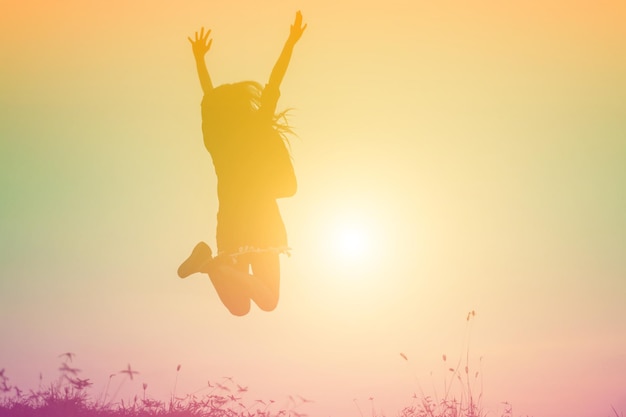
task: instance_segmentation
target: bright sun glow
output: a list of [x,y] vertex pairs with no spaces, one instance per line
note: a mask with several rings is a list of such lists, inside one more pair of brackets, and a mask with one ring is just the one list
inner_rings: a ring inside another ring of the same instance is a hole
[[373,262],[375,257],[374,249],[376,237],[373,228],[372,219],[367,220],[364,215],[360,215],[354,213],[351,215],[339,215],[329,224],[330,228],[328,235],[330,239],[330,244],[328,248],[331,252],[334,266],[336,268],[348,268],[352,270],[368,269],[373,266]]
[[338,197],[327,206],[319,207],[317,211],[319,223],[311,223],[312,233],[316,238],[313,242],[319,251],[315,257],[315,267],[321,276],[328,278],[328,283],[334,288],[340,288],[344,285],[352,285],[355,279],[360,282],[359,288],[365,288],[364,283],[375,284],[381,275],[378,271],[388,257],[384,248],[388,247],[386,230],[383,226],[388,216],[384,215],[371,201],[345,201]]
[[336,229],[335,244],[335,248],[341,256],[349,258],[360,258],[367,255],[369,244],[369,239],[367,231],[362,227],[350,225],[346,225]]

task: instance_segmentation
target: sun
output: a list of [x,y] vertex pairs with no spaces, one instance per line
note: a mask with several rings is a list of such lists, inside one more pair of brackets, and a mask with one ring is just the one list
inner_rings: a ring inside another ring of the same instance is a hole
[[353,213],[342,215],[337,215],[329,225],[328,236],[330,245],[327,249],[330,251],[333,265],[337,268],[349,268],[352,270],[370,267],[375,257],[374,244],[376,238],[372,221],[362,214]]
[[322,276],[327,277],[335,285],[355,279],[362,279],[376,273],[386,259],[387,235],[384,221],[388,216],[383,215],[371,201],[346,201],[340,198],[335,198],[330,204],[317,206],[314,220],[307,224],[312,239],[308,242],[312,251],[313,268]]
[[339,256],[351,259],[362,258],[368,254],[370,245],[370,239],[368,231],[362,225],[347,224],[343,225],[338,225],[334,233],[334,249]]
[[338,198],[326,205],[316,207],[315,216],[308,219],[316,221],[303,222],[309,230],[310,239],[305,242],[309,245],[306,252],[308,256],[306,266],[316,277],[312,282],[305,284],[311,286],[306,291],[312,291],[325,299],[328,304],[345,312],[348,307],[364,308],[389,292],[389,279],[386,273],[389,269],[390,247],[388,220],[390,216],[374,203],[368,200],[347,202]]

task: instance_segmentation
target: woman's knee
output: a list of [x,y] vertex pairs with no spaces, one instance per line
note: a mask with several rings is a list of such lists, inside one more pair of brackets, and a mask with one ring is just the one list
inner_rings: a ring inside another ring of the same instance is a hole
[[226,304],[226,306],[229,311],[229,312],[235,316],[240,316],[238,317],[244,316],[248,314],[250,310],[250,304],[249,302],[245,303],[244,302],[236,303],[231,303],[233,302]]
[[268,312],[275,310],[278,304],[278,300],[279,298],[277,293],[276,295],[270,298],[265,299],[259,302],[257,302],[257,306],[263,311]]

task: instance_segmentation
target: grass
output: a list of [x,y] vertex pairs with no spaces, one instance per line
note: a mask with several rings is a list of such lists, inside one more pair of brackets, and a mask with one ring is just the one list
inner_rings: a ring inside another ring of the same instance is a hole
[[[4,369],[0,369],[0,417],[168,417],[272,417],[276,416],[293,417],[304,417],[305,414],[298,412],[299,407],[307,400],[290,398],[292,405],[290,409],[277,409],[273,400],[255,400],[249,403],[244,398],[248,388],[236,384],[230,377],[218,382],[208,382],[207,386],[190,395],[176,397],[176,387],[181,366],[177,365],[177,370],[173,393],[168,401],[161,401],[151,398],[147,394],[148,384],[142,383],[142,393],[126,400],[117,398],[121,388],[127,380],[132,380],[138,372],[129,365],[123,370],[111,375],[103,392],[95,400],[87,393],[93,382],[79,377],[80,369],[73,367],[71,362],[74,355],[69,352],[60,356],[64,359],[59,367],[60,377],[45,387],[41,375],[38,389],[26,392],[12,385]],[[111,382],[116,375],[122,375],[122,379],[113,390]],[[201,395],[197,395],[201,391],[208,391]]]
[[[416,376],[415,383],[419,394],[413,394],[413,404],[403,409],[400,414],[401,417],[486,417],[489,413],[485,411],[482,404],[483,396],[483,389],[482,370],[473,370],[470,364],[470,345],[471,325],[476,314],[473,309],[466,315],[467,331],[464,351],[455,363],[450,364],[447,355],[443,353],[442,358],[445,369],[443,391],[440,395],[433,386],[433,394],[428,396]],[[512,417],[512,408],[510,404],[504,403],[505,407],[500,416],[505,417]],[[401,358],[409,364],[409,358],[404,353],[400,353]],[[482,358],[480,358],[480,368],[482,368]]]
[[[92,398],[89,393],[92,382],[79,376],[81,371],[73,365],[74,354],[69,352],[59,355],[61,362],[58,379],[45,386],[41,374],[38,389],[25,392],[11,383],[3,368],[0,372],[0,417],[197,417],[306,417],[301,408],[311,401],[298,396],[297,400],[290,396],[289,409],[277,407],[274,400],[245,400],[248,388],[238,385],[230,378],[214,381],[192,394],[181,397],[177,396],[176,391],[181,364],[177,366],[173,390],[169,401],[159,401],[147,395],[148,384],[142,383],[142,392],[129,399],[117,399],[124,382],[134,379],[138,372],[129,365],[121,371],[111,374],[104,389],[96,399]],[[398,412],[398,417],[488,417],[482,406],[483,391],[481,370],[471,370],[469,358],[470,332],[475,312],[471,310],[466,317],[467,333],[465,351],[455,364],[449,364],[447,356],[442,354],[445,370],[443,391],[440,396],[435,389],[432,395],[427,395],[416,377],[415,382],[419,394],[414,394],[412,403]],[[507,403],[499,417],[512,417],[512,407]],[[410,365],[410,360],[405,353],[400,353],[401,358]],[[123,377],[116,385],[111,383],[116,375]],[[365,417],[356,399],[355,405],[361,417]],[[373,404],[373,398],[369,398],[372,402],[371,417],[377,417]]]
[[[69,352],[59,355],[61,362],[58,379],[45,386],[41,374],[38,389],[26,392],[12,385],[4,369],[0,369],[0,417],[199,417],[304,417],[308,415],[302,411],[311,400],[289,397],[288,408],[278,407],[273,400],[246,400],[248,388],[238,385],[230,378],[225,377],[218,381],[209,381],[206,386],[191,394],[179,397],[176,392],[181,365],[177,365],[173,391],[168,401],[158,401],[147,394],[148,384],[142,383],[142,392],[129,399],[117,399],[124,382],[134,379],[138,372],[129,365],[121,371],[111,374],[103,391],[95,399],[88,394],[93,382],[79,377],[81,371],[73,365],[74,354]],[[487,417],[490,413],[483,409],[482,357],[478,370],[472,369],[469,358],[471,326],[476,313],[472,311],[466,316],[467,332],[464,350],[459,359],[451,364],[444,353],[442,357],[445,371],[443,389],[439,394],[433,385],[432,395],[427,394],[415,376],[416,391],[410,404],[398,412],[397,417]],[[513,417],[511,404],[503,403],[504,407],[498,417]],[[405,353],[400,353],[401,359],[411,366],[410,360]],[[354,400],[357,411],[361,417],[365,417],[358,403]],[[372,402],[371,417],[378,417],[373,405],[373,398],[369,398]],[[116,385],[112,383],[115,376],[123,377]]]
[[[16,386],[11,385],[4,369],[0,370],[0,417],[181,417],[303,417],[307,415],[299,408],[311,400],[290,397],[291,409],[281,409],[276,407],[274,401],[256,400],[248,403],[245,399],[248,389],[233,382],[229,377],[219,382],[208,382],[207,386],[200,391],[209,391],[202,395],[193,394],[178,398],[174,392],[178,379],[179,365],[172,395],[168,401],[155,400],[147,395],[147,383],[142,384],[142,392],[131,399],[116,399],[125,381],[130,380],[138,373],[129,365],[123,370],[111,375],[103,392],[94,400],[88,392],[92,384],[90,380],[79,377],[80,369],[71,366],[69,359],[63,361],[59,369],[60,374],[59,379],[45,386],[40,376],[39,388],[25,392]],[[442,399],[415,395],[413,404],[400,411],[399,417],[483,417],[479,402],[464,394],[457,400],[448,389]],[[123,378],[114,389],[111,382],[114,376],[120,374]],[[501,417],[512,417],[510,406]],[[460,378],[461,374],[456,368],[452,374]],[[355,399],[359,415],[364,416]],[[372,409],[372,417],[376,416],[376,412]],[[463,381],[463,377],[456,380]]]

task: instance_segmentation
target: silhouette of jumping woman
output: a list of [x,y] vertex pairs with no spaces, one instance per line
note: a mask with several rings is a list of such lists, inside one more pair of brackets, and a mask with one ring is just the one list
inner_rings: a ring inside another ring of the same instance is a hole
[[294,195],[297,188],[296,180],[290,156],[284,142],[291,131],[284,118],[285,112],[275,114],[280,92],[279,88],[287,69],[294,47],[308,25],[302,23],[302,15],[298,10],[287,40],[264,88],[258,83],[249,81],[213,86],[205,61],[205,55],[211,48],[210,30],[201,29],[193,38],[189,37],[203,93],[201,108],[204,145],[211,155],[217,178],[218,208],[216,238],[218,254],[214,258],[210,247],[204,242],[197,243],[190,256],[178,268],[178,277],[185,278],[194,273],[207,273],[220,299],[233,315],[242,316],[248,313],[252,300],[263,311],[273,311],[277,305],[279,296],[280,272],[279,254],[288,252],[286,231],[276,200]]

